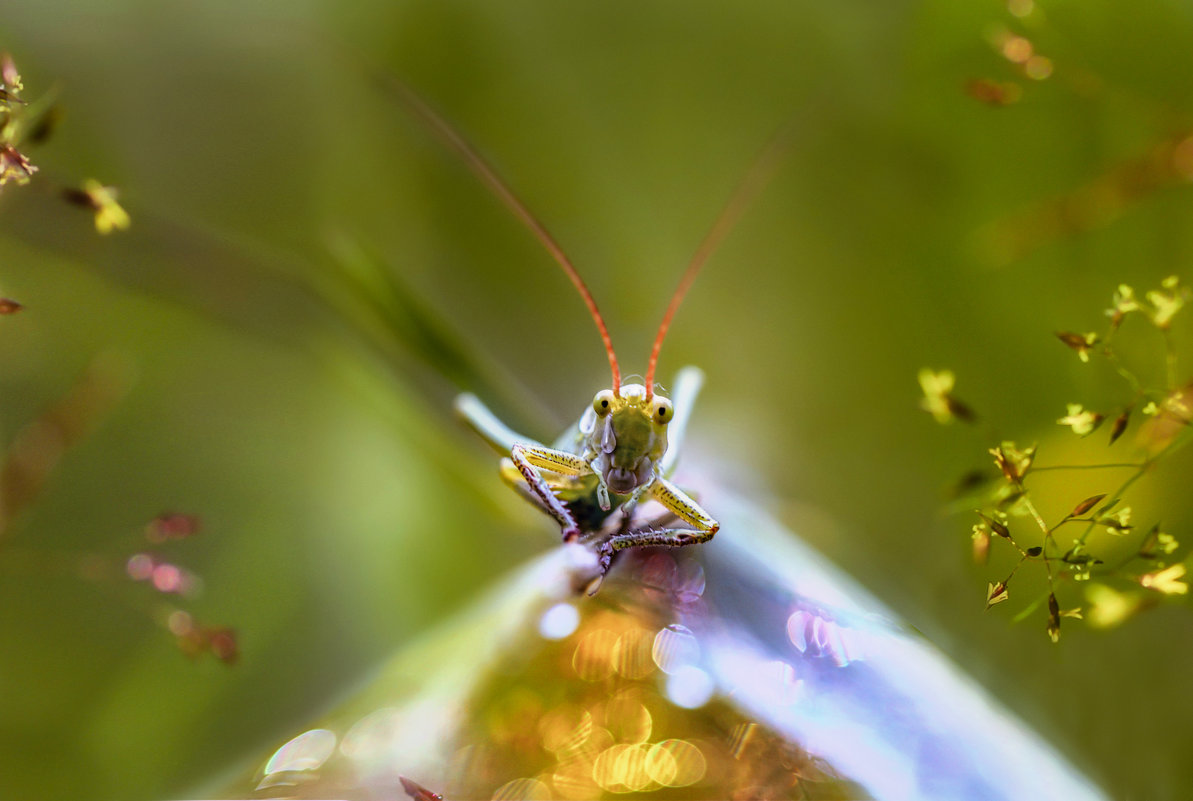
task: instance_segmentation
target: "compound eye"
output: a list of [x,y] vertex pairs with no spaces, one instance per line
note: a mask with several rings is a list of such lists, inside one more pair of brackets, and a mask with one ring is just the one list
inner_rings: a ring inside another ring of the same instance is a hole
[[601,390],[595,397],[593,403],[593,410],[600,416],[605,416],[612,410],[615,396],[611,390]]
[[673,416],[673,406],[669,399],[659,397],[653,401],[651,413],[654,420],[659,423],[665,424],[669,422]]

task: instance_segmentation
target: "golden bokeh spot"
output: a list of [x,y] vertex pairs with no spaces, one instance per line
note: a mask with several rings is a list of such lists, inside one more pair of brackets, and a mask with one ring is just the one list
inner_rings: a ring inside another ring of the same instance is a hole
[[[790,798],[796,783],[819,782],[816,798],[860,798],[860,789],[817,769],[807,781],[794,771],[806,771],[807,758],[797,765],[787,757],[794,747],[762,722],[746,737],[752,718],[723,699],[713,699],[696,709],[681,706],[662,690],[654,658],[681,672],[699,652],[698,637],[676,623],[668,607],[657,608],[658,591],[638,580],[627,582],[616,579],[602,588],[602,599],[614,598],[618,603],[602,606],[591,603],[577,607],[580,617],[575,633],[565,640],[548,640],[530,635],[517,655],[516,670],[495,669],[464,707],[458,751],[448,766],[448,779],[435,790],[450,798],[555,798],[573,801],[608,799],[616,794],[657,793],[683,799],[724,799],[733,797]],[[622,568],[635,566],[631,552]]]
[[1030,41],[1023,37],[1011,35],[1007,37],[1002,41],[1001,50],[1004,57],[1011,62],[1019,64],[1025,64],[1033,55],[1033,47]]
[[1007,9],[1012,15],[1021,19],[1031,15],[1034,10],[1034,4],[1033,0],[1007,0]]
[[565,754],[578,751],[591,736],[593,729],[593,719],[588,711],[569,706],[551,711],[540,720],[539,727],[543,748],[549,751]]
[[595,758],[598,754],[614,744],[615,740],[607,728],[600,726],[594,726],[592,733],[586,742],[583,744],[582,751],[590,760]]
[[626,788],[623,783],[617,760],[623,750],[632,746],[622,745],[615,745],[606,749],[599,754],[593,764],[592,771],[593,780],[603,789],[614,792],[624,792]]
[[1034,80],[1044,80],[1051,76],[1053,71],[1053,64],[1050,58],[1038,55],[1033,55],[1024,62],[1024,71],[1027,76]]
[[653,656],[654,635],[642,628],[632,628],[622,634],[617,640],[613,648],[612,659],[615,670],[621,675],[630,679],[641,679],[649,676],[655,667]]
[[[707,768],[707,763],[703,752],[693,743],[680,739],[668,739],[651,746],[648,753],[647,767],[654,766],[657,771],[655,780],[667,787],[682,787],[694,784],[704,778]],[[672,765],[675,771],[666,782],[662,780],[664,771],[670,771]]]
[[645,768],[652,781],[664,787],[676,786],[675,782],[679,774],[679,769],[674,755],[671,750],[664,748],[659,744],[653,744],[648,747],[645,763]]
[[568,799],[588,799],[599,795],[599,789],[593,779],[593,760],[587,757],[578,757],[562,763],[556,768],[552,776],[552,785],[556,794],[561,798]]
[[653,722],[650,712],[639,699],[640,694],[632,689],[616,694],[604,707],[604,725],[618,742],[632,744],[645,742],[650,738]]
[[491,797],[491,801],[549,801],[553,798],[553,794],[548,786],[541,781],[533,778],[519,778],[506,783],[497,789]]
[[640,744],[631,745],[620,744],[609,747],[599,755],[593,765],[593,779],[605,790],[616,793],[638,792],[646,789],[655,783],[647,769],[648,746]]
[[626,746],[616,758],[616,768],[621,777],[621,783],[630,791],[641,791],[647,789],[653,782],[646,768],[647,747],[641,744]]
[[585,681],[598,681],[608,678],[613,671],[613,654],[618,638],[613,632],[605,629],[598,629],[584,636],[577,645],[573,654],[572,662],[573,668],[578,676]]

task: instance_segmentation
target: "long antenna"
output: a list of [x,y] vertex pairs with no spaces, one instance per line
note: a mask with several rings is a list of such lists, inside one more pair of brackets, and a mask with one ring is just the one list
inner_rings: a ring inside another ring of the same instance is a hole
[[651,351],[645,378],[647,399],[653,396],[654,377],[662,344],[673,318],[701,268],[733,227],[749,204],[773,174],[780,156],[785,152],[795,126],[793,121],[781,127],[772,137],[750,168],[700,244],[683,274],[666,310]]
[[607,326],[588,287],[573,264],[542,223],[533,215],[482,156],[444,119],[436,112],[411,88],[392,76],[379,74],[378,78],[390,90],[447,145],[461,155],[471,170],[532,233],[553,257],[570,279],[582,297],[597,327],[608,356],[612,377],[612,391],[620,396],[620,371]]

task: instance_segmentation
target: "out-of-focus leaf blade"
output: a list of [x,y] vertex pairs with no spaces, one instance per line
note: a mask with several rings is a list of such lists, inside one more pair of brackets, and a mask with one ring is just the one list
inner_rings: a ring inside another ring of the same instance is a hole
[[724,527],[715,539],[697,550],[631,552],[593,599],[576,595],[571,577],[584,563],[579,546],[556,548],[510,576],[458,618],[399,656],[345,706],[278,749],[253,776],[228,791],[290,797],[368,798],[401,791],[402,775],[449,797],[486,797],[514,790],[581,798],[634,789],[666,788],[677,773],[671,768],[636,773],[629,765],[699,751],[700,778],[684,786],[685,798],[725,798],[739,782],[822,798],[1100,799],[1103,795],[1047,743],[1018,721],[921,637],[902,626],[884,606],[753,504],[718,491],[715,499]]

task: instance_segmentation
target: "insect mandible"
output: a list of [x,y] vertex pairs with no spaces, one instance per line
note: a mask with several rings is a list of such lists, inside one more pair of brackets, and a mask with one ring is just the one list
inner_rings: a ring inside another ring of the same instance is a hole
[[[473,394],[460,394],[454,406],[466,422],[503,455],[500,474],[506,483],[558,522],[564,544],[581,543],[596,556],[596,576],[588,590],[594,593],[617,552],[632,547],[679,547],[709,541],[721,524],[671,479],[691,409],[704,378],[699,368],[687,367],[678,372],[669,398],[658,393],[654,380],[661,347],[676,312],[699,271],[773,171],[788,139],[786,127],[773,137],[747,173],[696,250],[670,300],[654,340],[643,383],[624,383],[607,326],[588,287],[559,244],[482,156],[411,88],[397,82],[391,86],[401,101],[447,145],[461,156],[470,169],[536,237],[576,287],[598,329],[611,369],[610,388],[600,390],[578,421],[550,446],[511,430]],[[639,503],[654,499],[669,513],[657,524],[635,525],[633,514]]]

